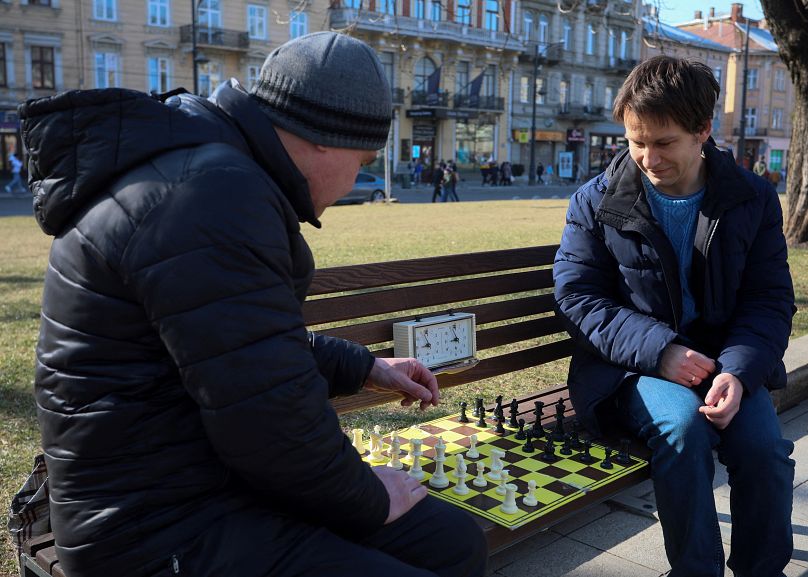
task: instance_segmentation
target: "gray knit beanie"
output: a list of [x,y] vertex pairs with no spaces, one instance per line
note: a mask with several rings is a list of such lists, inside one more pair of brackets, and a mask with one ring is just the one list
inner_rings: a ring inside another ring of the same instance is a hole
[[328,146],[354,149],[377,150],[385,146],[392,115],[391,90],[383,69],[372,48],[360,40],[335,32],[317,32],[293,39],[274,50],[263,63],[259,79],[252,90],[265,112],[276,125],[312,143]]

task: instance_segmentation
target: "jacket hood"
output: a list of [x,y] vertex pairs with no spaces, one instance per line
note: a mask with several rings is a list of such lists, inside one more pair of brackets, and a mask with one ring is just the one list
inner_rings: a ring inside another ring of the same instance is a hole
[[[70,91],[53,96],[29,101],[19,107],[22,137],[29,154],[29,183],[34,195],[34,214],[43,232],[56,236],[76,212],[123,173],[167,151],[214,142],[230,144],[256,160],[276,181],[292,203],[301,219],[318,226],[305,180],[291,162],[269,162],[268,152],[259,148],[266,145],[273,154],[286,154],[269,120],[236,82],[232,80],[222,85],[210,100],[185,93],[165,96],[165,101],[159,96],[126,89],[107,89]],[[226,101],[221,106],[218,99]]]

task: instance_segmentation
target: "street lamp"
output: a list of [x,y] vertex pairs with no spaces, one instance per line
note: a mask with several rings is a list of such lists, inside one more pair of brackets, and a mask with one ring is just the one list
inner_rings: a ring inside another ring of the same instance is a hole
[[193,80],[193,94],[199,94],[198,65],[210,61],[198,51],[197,42],[197,15],[199,7],[204,0],[191,0],[191,21],[192,43],[192,58]]
[[[536,127],[536,113],[537,85],[538,75],[540,67],[539,62],[539,43],[537,42],[535,46],[533,62],[532,93],[532,106],[531,123],[530,146],[530,158],[528,180],[528,185],[534,185],[536,182],[535,137]],[[544,45],[543,54],[546,54],[548,49],[554,46],[563,44],[564,40]]]
[[[749,39],[750,20],[746,17],[746,33],[744,55],[744,62],[742,88],[741,118],[740,125],[740,131],[738,143],[738,148],[736,162],[739,166],[743,166],[743,162],[745,155],[746,110],[748,78]],[[749,168],[752,169],[751,162]]]

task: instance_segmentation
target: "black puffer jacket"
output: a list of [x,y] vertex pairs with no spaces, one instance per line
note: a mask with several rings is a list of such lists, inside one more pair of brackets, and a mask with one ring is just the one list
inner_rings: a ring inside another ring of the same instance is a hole
[[[55,236],[46,274],[36,372],[36,400],[51,486],[52,518],[61,563],[70,576],[155,575],[222,516],[265,511],[265,524],[251,528],[282,540],[286,514],[315,524],[363,531],[379,527],[388,515],[388,494],[342,433],[328,397],[358,391],[374,361],[363,346],[307,334],[300,311],[313,271],[312,256],[299,230],[301,220],[318,226],[305,179],[292,164],[270,123],[252,98],[231,81],[207,101],[185,94],[162,102],[145,94],[118,89],[72,92],[22,105],[23,136],[30,153],[36,216],[43,230]],[[206,551],[211,555],[238,555],[233,551]]]

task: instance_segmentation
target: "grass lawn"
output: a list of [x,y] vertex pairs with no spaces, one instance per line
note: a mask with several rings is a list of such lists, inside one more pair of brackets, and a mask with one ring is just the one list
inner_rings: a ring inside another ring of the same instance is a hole
[[[503,202],[348,206],[330,208],[323,217],[323,228],[318,230],[304,224],[304,231],[319,267],[557,243],[564,223],[567,200],[525,200]],[[50,239],[41,232],[30,217],[0,218],[0,316],[2,323],[0,334],[0,502],[5,508],[30,471],[34,455],[39,452],[39,438],[32,395],[34,353],[38,330],[39,304]],[[426,415],[388,405],[344,420],[345,428],[379,422],[386,429],[437,416],[455,409],[462,387],[445,393],[443,405]],[[563,381],[566,367],[560,360],[536,373],[527,372],[517,377],[502,377],[485,386],[508,397],[522,390]],[[799,310],[794,321],[794,336],[808,334],[808,250],[791,250],[790,262],[795,283]],[[7,533],[3,531],[0,577],[17,576],[18,571]],[[469,398],[478,392],[466,390],[462,398]]]

